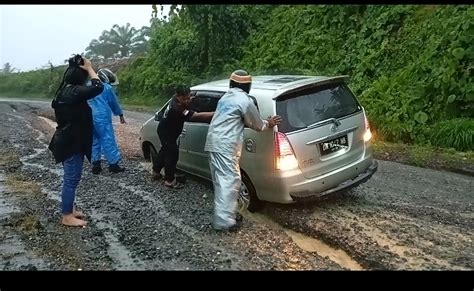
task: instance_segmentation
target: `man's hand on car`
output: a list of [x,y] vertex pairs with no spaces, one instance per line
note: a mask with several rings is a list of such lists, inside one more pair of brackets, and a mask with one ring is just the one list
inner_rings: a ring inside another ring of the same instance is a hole
[[271,116],[267,117],[266,121],[268,122],[268,126],[269,128],[273,128],[276,125],[280,124],[282,120],[282,118],[280,116],[276,115],[275,116]]

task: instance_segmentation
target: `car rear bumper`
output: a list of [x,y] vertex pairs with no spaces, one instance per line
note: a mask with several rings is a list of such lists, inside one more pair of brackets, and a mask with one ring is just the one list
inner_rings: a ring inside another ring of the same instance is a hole
[[363,172],[357,176],[351,179],[347,180],[332,188],[321,192],[304,191],[294,192],[289,193],[290,197],[295,201],[306,201],[328,195],[333,194],[344,191],[357,186],[365,182],[372,177],[372,175],[376,172],[378,168],[378,164],[376,160],[373,160],[372,164]]

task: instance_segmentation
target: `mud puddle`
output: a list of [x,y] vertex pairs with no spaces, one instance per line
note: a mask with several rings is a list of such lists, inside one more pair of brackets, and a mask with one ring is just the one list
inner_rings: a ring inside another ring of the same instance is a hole
[[344,251],[340,249],[336,249],[317,239],[294,231],[286,228],[277,223],[267,216],[259,213],[251,213],[247,211],[242,214],[246,219],[272,227],[272,228],[284,231],[293,241],[298,247],[305,251],[315,253],[323,258],[327,258],[344,268],[352,270],[363,270],[364,268],[354,260]]

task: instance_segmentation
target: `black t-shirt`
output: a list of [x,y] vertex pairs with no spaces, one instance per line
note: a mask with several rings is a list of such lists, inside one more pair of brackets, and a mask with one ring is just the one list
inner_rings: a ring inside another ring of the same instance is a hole
[[171,101],[168,105],[159,124],[158,129],[158,134],[164,137],[169,138],[176,140],[182,132],[185,121],[189,120],[195,112],[186,108],[178,102],[175,95]]

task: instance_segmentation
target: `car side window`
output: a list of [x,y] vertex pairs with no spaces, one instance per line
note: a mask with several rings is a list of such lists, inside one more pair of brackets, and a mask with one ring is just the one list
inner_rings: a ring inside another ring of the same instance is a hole
[[[190,109],[191,109],[197,112],[212,112],[216,110],[217,105],[218,101],[226,92],[192,92],[193,99],[190,105]],[[258,104],[256,99],[254,96],[248,95],[253,101],[258,111],[259,109]]]
[[250,95],[248,95],[253,101],[258,111],[259,111],[258,103],[257,102],[256,98]]
[[192,101],[190,105],[190,109],[197,112],[213,112],[216,110],[217,104],[220,98],[224,93],[218,92],[196,92],[195,96]]

